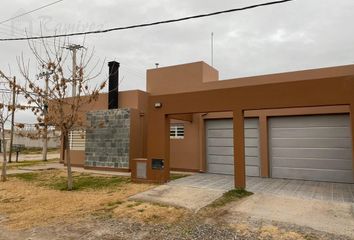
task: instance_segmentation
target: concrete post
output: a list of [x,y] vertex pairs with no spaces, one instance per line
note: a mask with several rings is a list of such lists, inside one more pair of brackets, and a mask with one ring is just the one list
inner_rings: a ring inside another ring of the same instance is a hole
[[244,144],[245,146],[244,139],[244,120],[243,111],[241,110],[234,110],[233,113],[233,127],[234,149],[234,160],[235,184],[235,188],[245,188],[246,186],[246,178],[245,173],[246,175],[245,166],[245,157]]

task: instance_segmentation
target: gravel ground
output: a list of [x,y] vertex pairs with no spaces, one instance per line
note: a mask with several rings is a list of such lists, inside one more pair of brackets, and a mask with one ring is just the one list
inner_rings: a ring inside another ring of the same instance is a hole
[[292,240],[299,239],[312,240],[319,239],[330,240],[334,239],[339,240],[348,240],[349,238],[317,231],[304,227],[274,222],[261,221],[245,216],[240,216],[239,220],[239,224],[243,226],[247,223],[247,230],[243,229],[237,229],[219,220],[222,214],[219,214],[212,218],[196,217],[195,215],[174,224],[156,224],[137,222],[130,219],[92,218],[88,218],[73,225],[62,223],[50,226],[22,231],[11,231],[0,228],[0,239],[10,239],[45,240],[50,239],[54,240],[65,239],[95,240],[93,239],[108,240],[130,239],[137,240],[159,240],[163,239],[170,240],[182,240],[186,239],[191,240],[240,239],[249,240],[258,239],[262,240],[275,239]]

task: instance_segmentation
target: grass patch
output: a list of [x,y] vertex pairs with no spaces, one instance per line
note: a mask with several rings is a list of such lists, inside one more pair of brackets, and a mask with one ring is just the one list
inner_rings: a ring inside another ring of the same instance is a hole
[[[27,148],[23,148],[25,149],[21,150],[20,154],[41,154],[42,152],[42,148],[40,147],[29,147]],[[48,148],[47,151],[48,153],[59,152],[59,148]]]
[[[73,184],[74,186],[73,190],[97,190],[101,189],[118,187],[130,182],[130,179],[126,177],[106,177],[94,176],[86,174],[81,174],[83,175],[75,176],[73,178]],[[60,178],[53,182],[47,185],[50,187],[57,190],[67,190],[67,178],[65,177],[60,177]]]
[[[7,169],[11,169],[18,168],[34,166],[39,165],[43,165],[48,163],[57,162],[59,161],[59,158],[55,158],[57,159],[51,159],[46,161],[40,160],[32,160],[17,162],[7,163]],[[2,162],[0,165],[1,166],[2,166]]]
[[19,174],[13,175],[17,178],[24,181],[31,182],[38,180],[38,175],[39,177],[38,173],[21,173]]
[[[73,190],[90,190],[111,189],[121,187],[126,184],[130,182],[130,178],[126,177],[118,176],[97,176],[89,174],[83,173],[73,173]],[[36,172],[16,174],[12,176],[24,181],[31,182],[39,186],[47,187],[52,189],[59,190],[67,190],[67,178],[63,171],[53,170]]]
[[238,200],[245,197],[249,196],[253,194],[252,192],[249,192],[243,189],[233,189],[223,194],[223,196],[216,200],[208,206],[214,208],[215,208],[224,206],[229,203],[233,201]]
[[170,174],[170,179],[171,181],[175,180],[189,176],[191,175],[185,174]]

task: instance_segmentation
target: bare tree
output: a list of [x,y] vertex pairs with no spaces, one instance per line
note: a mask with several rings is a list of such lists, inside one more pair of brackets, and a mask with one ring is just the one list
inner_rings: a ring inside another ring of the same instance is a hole
[[[64,144],[66,151],[65,158],[67,166],[68,191],[73,189],[73,181],[72,177],[69,140],[68,137],[71,131],[75,129],[84,127],[84,112],[83,108],[98,98],[98,94],[106,86],[106,79],[93,86],[92,81],[100,76],[104,64],[98,68],[100,61],[92,63],[94,51],[82,51],[77,62],[75,69],[70,68],[70,54],[65,48],[67,45],[67,39],[55,39],[53,44],[49,44],[44,39],[39,46],[33,42],[29,42],[29,46],[36,60],[38,67],[38,74],[32,75],[30,71],[30,61],[26,61],[23,55],[17,59],[21,73],[25,80],[25,84],[18,84],[17,87],[24,95],[27,100],[28,105],[33,106],[32,111],[37,117],[38,125],[46,128],[49,125],[55,126],[59,130],[64,137]],[[68,95],[72,89],[73,81],[75,81],[77,90],[75,96]],[[71,76],[76,76],[76,79],[72,79]]]
[[[6,124],[10,119],[13,114],[13,109],[14,111],[15,107],[12,103],[12,99],[11,98],[12,94],[10,90],[4,89],[1,90],[0,101],[0,128],[1,140],[3,151],[3,159],[1,175],[1,181],[6,181],[7,179],[6,171],[7,159],[6,139],[5,138],[5,126]],[[7,81],[10,88],[8,89],[10,89],[14,86],[12,86],[14,78],[12,79],[8,77],[0,71],[0,79],[4,79]],[[10,147],[11,149],[11,144]]]

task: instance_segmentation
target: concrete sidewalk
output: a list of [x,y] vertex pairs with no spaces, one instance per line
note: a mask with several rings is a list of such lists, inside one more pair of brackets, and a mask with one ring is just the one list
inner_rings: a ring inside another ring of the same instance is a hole
[[[18,160],[21,161],[27,161],[38,160],[42,160],[42,154],[21,154],[20,152]],[[59,159],[60,155],[59,153],[48,153],[47,158],[48,160],[55,159]],[[12,157],[12,161],[15,162],[16,158],[16,153],[13,153]],[[1,152],[0,155],[0,161],[3,161],[3,156]],[[8,158],[7,159],[8,161]]]

